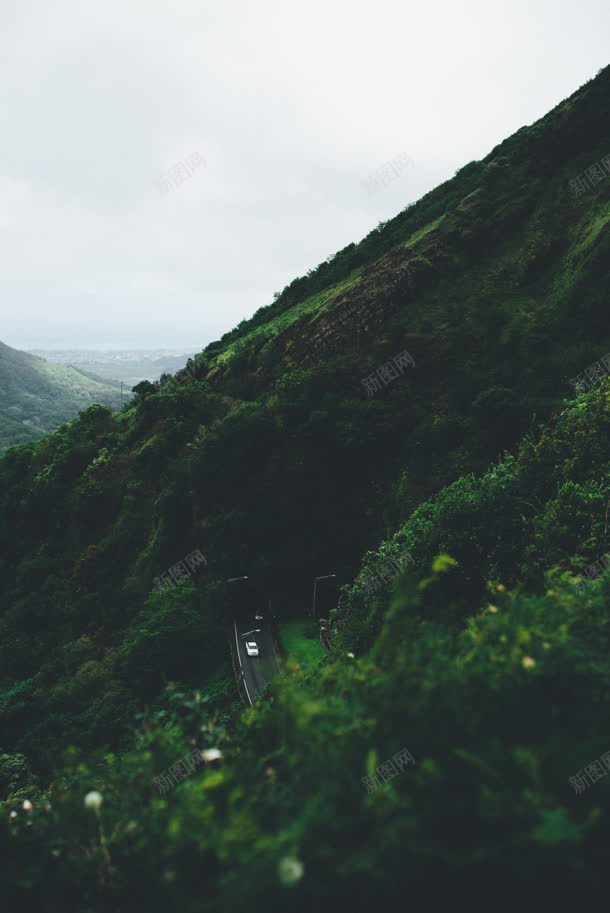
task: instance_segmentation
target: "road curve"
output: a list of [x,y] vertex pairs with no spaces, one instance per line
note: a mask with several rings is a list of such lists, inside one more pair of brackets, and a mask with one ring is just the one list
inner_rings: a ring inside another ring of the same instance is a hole
[[[238,671],[242,678],[247,701],[252,705],[257,693],[278,670],[270,629],[265,622],[256,622],[251,619],[235,620],[233,624],[238,663]],[[259,648],[259,656],[249,657],[246,652],[245,645],[245,640],[255,640]],[[256,628],[261,628],[260,632],[255,633],[246,638],[242,635]]]

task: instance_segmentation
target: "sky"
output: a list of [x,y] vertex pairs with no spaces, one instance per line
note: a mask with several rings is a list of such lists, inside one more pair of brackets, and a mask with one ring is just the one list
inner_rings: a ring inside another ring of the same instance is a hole
[[[3,0],[0,11],[0,340],[17,348],[158,348],[198,350],[265,305],[292,280],[389,218],[524,125],[534,122],[609,63],[610,8],[600,0],[583,0],[576,6],[555,0],[514,0],[509,4],[447,0],[418,3],[348,0],[237,0],[213,3],[208,0],[53,0]],[[414,164],[374,193],[366,179],[405,151]],[[159,180],[197,152],[204,163],[162,194]]]

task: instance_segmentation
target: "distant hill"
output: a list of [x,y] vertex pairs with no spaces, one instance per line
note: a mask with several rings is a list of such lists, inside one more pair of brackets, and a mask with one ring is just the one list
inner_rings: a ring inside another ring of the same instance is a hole
[[94,402],[116,409],[121,405],[120,385],[69,366],[51,363],[42,358],[19,351],[0,342],[0,452],[14,445],[26,443],[36,439],[76,416],[79,411]]
[[160,349],[156,350],[96,350],[78,349],[54,350],[34,349],[31,353],[57,363],[70,365],[88,374],[94,373],[99,378],[116,382],[123,381],[133,387],[143,380],[156,381],[164,374],[173,373],[184,368],[189,357],[194,356],[192,351],[186,353]]

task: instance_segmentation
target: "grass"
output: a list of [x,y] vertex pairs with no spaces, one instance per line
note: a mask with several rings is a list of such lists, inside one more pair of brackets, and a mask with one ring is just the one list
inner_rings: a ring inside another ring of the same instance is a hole
[[284,331],[295,321],[305,313],[326,310],[349,288],[356,283],[360,276],[362,269],[355,269],[344,280],[331,286],[308,297],[242,336],[230,342],[224,350],[215,356],[215,364],[222,365],[230,361],[247,346],[260,336],[264,336],[270,339]]
[[325,654],[318,635],[317,629],[310,620],[292,620],[279,623],[279,635],[281,645],[287,656],[298,662],[304,668],[311,667],[319,663]]

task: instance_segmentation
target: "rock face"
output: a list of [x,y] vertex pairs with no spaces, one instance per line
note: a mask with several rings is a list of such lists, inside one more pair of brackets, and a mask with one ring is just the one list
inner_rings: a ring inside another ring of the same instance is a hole
[[403,305],[413,300],[415,293],[415,284],[414,275],[406,256],[403,262],[398,261],[384,271],[382,263],[376,271],[371,271],[364,282],[356,286],[334,305],[333,310],[318,317],[314,322],[308,341],[315,351],[309,351],[303,360],[310,360],[321,354],[338,349],[348,339],[354,341],[357,346],[368,333],[374,333],[395,312]]

